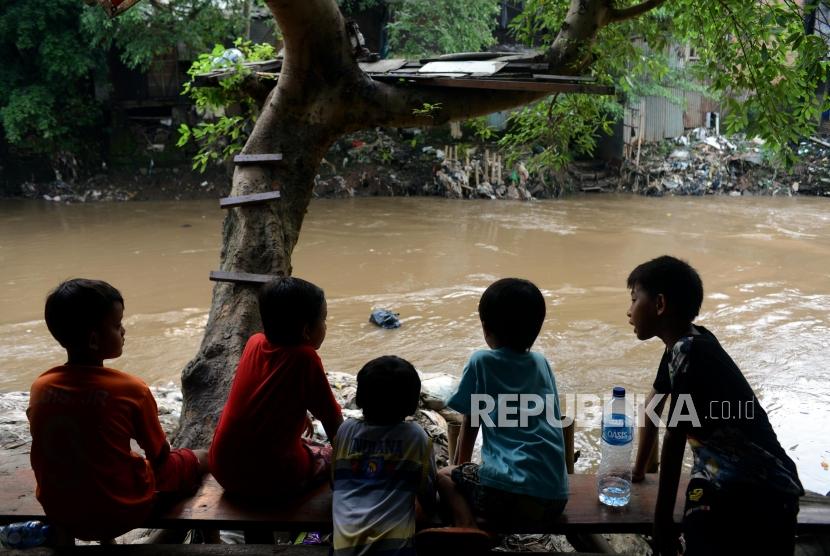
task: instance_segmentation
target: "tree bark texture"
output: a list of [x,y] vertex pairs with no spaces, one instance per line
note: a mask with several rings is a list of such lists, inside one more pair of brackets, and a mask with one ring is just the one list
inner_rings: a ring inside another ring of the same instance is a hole
[[[379,126],[426,126],[482,115],[532,102],[546,95],[538,92],[490,91],[388,84],[371,80],[357,65],[345,22],[335,0],[266,0],[284,37],[284,60],[277,86],[269,95],[242,154],[282,153],[284,159],[278,164],[236,166],[230,195],[244,195],[280,189],[282,198],[270,204],[229,209],[223,223],[220,270],[275,275],[291,275],[291,258],[312,194],[314,179],[321,161],[331,144],[344,133]],[[249,336],[261,328],[255,287],[218,282],[214,289],[208,324],[198,353],[182,372],[184,401],[180,427],[173,444],[190,447],[207,447],[227,396],[239,358]],[[557,39],[546,53],[552,74],[578,74],[587,62],[583,53],[598,30],[613,19],[611,0],[572,0],[570,10]],[[427,115],[416,112],[427,104],[441,106]]]

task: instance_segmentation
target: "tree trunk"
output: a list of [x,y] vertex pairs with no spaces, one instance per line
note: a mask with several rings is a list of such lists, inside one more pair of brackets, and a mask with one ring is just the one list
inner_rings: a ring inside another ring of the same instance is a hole
[[[538,92],[470,91],[449,88],[397,86],[376,82],[363,73],[355,60],[346,27],[335,0],[267,0],[283,34],[285,43],[285,56],[278,84],[264,103],[262,113],[242,153],[247,154],[282,153],[283,159],[279,164],[237,166],[233,176],[231,195],[243,195],[280,189],[282,198],[270,204],[229,209],[223,224],[220,264],[221,270],[276,275],[291,275],[291,258],[313,190],[314,178],[325,152],[343,133],[376,126],[425,126],[481,115],[531,102],[546,95]],[[184,402],[180,425],[173,444],[190,447],[207,447],[227,396],[239,358],[249,336],[261,328],[255,287],[218,282],[214,289],[208,324],[198,353],[182,373]],[[611,21],[611,0],[574,0],[560,35],[548,53],[552,73],[576,73],[585,65],[580,56],[599,28]],[[428,117],[415,112],[427,103],[441,107]]]

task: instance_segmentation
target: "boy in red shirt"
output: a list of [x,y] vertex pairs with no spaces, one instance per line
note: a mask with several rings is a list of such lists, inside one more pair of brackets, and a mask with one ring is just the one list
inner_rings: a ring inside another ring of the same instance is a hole
[[315,285],[295,277],[279,277],[264,286],[259,295],[259,306],[264,332],[255,334],[249,339],[238,365],[230,393],[215,432],[209,455],[210,471],[226,491],[249,497],[270,497],[301,492],[316,482],[326,479],[331,459],[331,446],[315,446],[301,437],[310,428],[307,410],[321,421],[329,439],[334,437],[343,420],[317,352],[325,337],[327,309],[323,291]]
[[[61,284],[46,298],[45,319],[50,332],[67,351],[67,363],[46,371],[32,384],[28,414],[32,439],[31,462],[37,482],[37,497],[48,517],[74,537],[89,540],[111,539],[143,524],[152,511],[157,492],[186,493],[196,489],[207,466],[205,450],[171,449],[159,422],[155,400],[146,384],[129,374],[103,366],[103,360],[120,357],[123,348],[125,331],[122,325],[124,303],[120,292],[106,282],[75,278]],[[143,456],[131,451],[130,440],[135,439],[144,452]]]

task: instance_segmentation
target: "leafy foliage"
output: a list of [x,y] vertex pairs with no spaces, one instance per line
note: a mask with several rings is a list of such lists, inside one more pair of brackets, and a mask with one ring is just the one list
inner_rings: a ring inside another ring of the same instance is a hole
[[100,105],[94,100],[92,74],[103,69],[104,59],[102,52],[88,49],[85,36],[79,31],[77,22],[84,7],[75,0],[55,0],[49,3],[15,0],[4,3],[0,16],[0,120],[6,140],[20,150],[33,154],[53,154],[61,150],[78,149],[83,143],[80,138],[91,131],[94,124],[98,123],[101,114]]
[[465,123],[475,137],[482,141],[489,141],[496,137],[497,133],[497,130],[489,125],[486,115],[481,117],[468,119]]
[[572,155],[590,154],[596,146],[597,131],[610,133],[616,120],[622,116],[622,107],[609,97],[597,97],[585,95],[557,95],[548,100],[532,104],[512,114],[508,122],[508,132],[499,140],[499,145],[509,150],[508,163],[513,164],[518,157],[527,158],[527,170],[534,171],[561,167],[570,161]]
[[456,52],[477,51],[494,43],[493,31],[500,4],[500,0],[337,0],[342,10],[352,14],[382,5],[389,9],[390,21],[388,25],[389,47],[395,57],[419,58],[432,55]]
[[342,8],[352,13],[367,9],[384,3],[390,13],[391,21],[388,25],[389,45],[394,56],[416,58],[443,53],[469,51],[477,51],[496,42],[492,33],[496,23],[496,16],[500,2],[496,0],[338,0]]
[[20,152],[56,157],[65,152],[83,154],[85,150],[97,156],[103,112],[101,104],[95,100],[95,88],[108,88],[107,58],[111,48],[117,49],[127,67],[146,68],[156,56],[179,46],[185,49],[199,48],[231,38],[242,28],[241,7],[244,0],[208,0],[144,1],[115,20],[110,20],[98,6],[84,6],[80,0],[54,0],[50,2],[35,2],[27,0],[4,0],[0,16],[0,118],[4,139]]
[[[814,131],[822,106],[814,91],[830,77],[830,68],[824,59],[828,46],[815,36],[805,36],[803,28],[803,9],[793,1],[701,0],[672,0],[640,17],[602,28],[594,44],[585,49],[593,62],[590,70],[599,82],[615,85],[625,99],[657,94],[682,103],[673,93],[674,89],[705,90],[708,96],[721,100],[725,108],[727,132],[742,132],[762,137],[773,150],[786,159],[793,158],[789,145]],[[517,37],[529,44],[544,45],[552,42],[567,9],[566,1],[527,0],[523,14],[512,24]],[[573,105],[564,133],[568,134],[573,126],[586,126],[588,120],[608,113],[609,101],[601,97],[589,97]],[[534,127],[540,135],[550,124],[548,116],[537,110],[517,118],[512,132],[524,137],[534,137]],[[685,44],[695,49],[700,61],[686,64],[678,52]],[[565,161],[565,155],[549,149],[534,162]]]
[[110,19],[102,9],[89,9],[84,11],[81,23],[91,45],[106,50],[113,46],[118,48],[122,60],[128,67],[146,69],[155,57],[166,53],[180,44],[193,52],[204,51],[217,42],[229,41],[242,33],[244,27],[243,10],[246,0],[178,0],[167,2],[145,0],[115,19]]
[[[181,148],[193,141],[199,148],[193,159],[193,168],[203,173],[211,162],[220,163],[241,151],[259,114],[259,108],[254,100],[244,92],[242,85],[251,72],[242,62],[272,59],[277,55],[272,44],[254,44],[239,38],[234,43],[235,48],[241,51],[245,57],[232,62],[222,56],[227,49],[220,44],[215,45],[211,52],[200,54],[187,71],[191,79],[184,85],[182,94],[188,95],[204,118],[199,124],[193,127],[183,124],[178,128],[180,136],[177,145]],[[194,84],[197,76],[222,67],[229,69],[219,82],[219,87],[200,87]],[[230,107],[237,107],[239,115],[228,115],[225,110]]]

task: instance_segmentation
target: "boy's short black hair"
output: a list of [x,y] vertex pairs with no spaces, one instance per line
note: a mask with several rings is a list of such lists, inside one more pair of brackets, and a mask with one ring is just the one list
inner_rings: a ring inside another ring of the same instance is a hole
[[673,308],[678,318],[690,323],[698,316],[703,299],[703,284],[698,272],[687,262],[671,256],[665,255],[651,260],[637,266],[630,274],[627,280],[627,287],[632,290],[638,285],[651,296],[663,294],[669,306]]
[[46,299],[44,315],[47,326],[51,334],[64,348],[79,347],[80,342],[85,342],[88,334],[103,321],[117,303],[124,304],[123,297],[116,288],[104,281],[79,278],[75,278],[63,282],[52,291]]
[[357,376],[357,386],[356,403],[363,411],[365,419],[372,424],[389,425],[401,422],[408,416],[416,412],[420,396],[421,380],[413,365],[400,357],[388,355],[371,360],[362,367]]
[[528,351],[535,341],[541,329],[546,313],[545,300],[540,290],[530,281],[516,278],[505,278],[495,282],[486,289],[479,302],[478,309],[481,321],[485,329],[494,336],[500,345],[521,352]]
[[294,277],[278,277],[262,286],[258,297],[260,314],[265,334],[270,343],[281,345],[301,345],[304,340],[303,334],[306,326],[313,326],[322,316],[325,299],[323,290],[310,282]]

